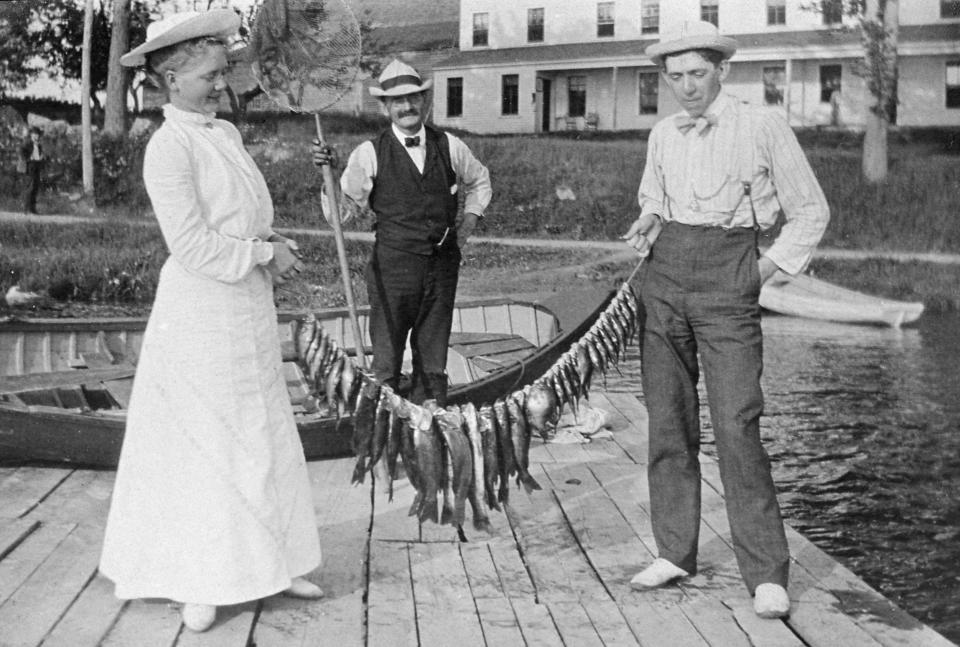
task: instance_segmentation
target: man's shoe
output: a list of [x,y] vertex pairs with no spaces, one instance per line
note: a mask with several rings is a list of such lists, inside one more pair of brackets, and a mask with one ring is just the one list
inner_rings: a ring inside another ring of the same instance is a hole
[[763,583],[756,588],[754,600],[754,608],[756,615],[762,618],[771,619],[785,618],[789,615],[790,609],[790,600],[787,591],[781,585],[770,583]]
[[195,632],[204,632],[212,626],[216,616],[216,606],[212,605],[185,603],[182,609],[182,619],[185,626]]
[[632,578],[631,583],[631,588],[638,590],[643,590],[657,588],[663,586],[681,578],[688,577],[689,573],[665,559],[661,558],[657,558],[649,566]]
[[324,596],[324,592],[316,585],[301,577],[296,577],[291,581],[291,585],[283,591],[284,595],[291,597],[303,599],[318,599]]

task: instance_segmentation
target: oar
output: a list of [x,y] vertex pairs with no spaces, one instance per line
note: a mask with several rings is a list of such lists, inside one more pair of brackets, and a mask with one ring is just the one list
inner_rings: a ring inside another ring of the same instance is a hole
[[[355,356],[361,369],[367,369],[362,336],[352,290],[349,266],[346,253],[344,240],[341,228],[337,187],[330,164],[325,164],[321,167],[329,208],[329,222],[333,228],[346,300],[354,337]],[[325,141],[319,115],[315,113],[315,121],[317,136],[322,145]]]

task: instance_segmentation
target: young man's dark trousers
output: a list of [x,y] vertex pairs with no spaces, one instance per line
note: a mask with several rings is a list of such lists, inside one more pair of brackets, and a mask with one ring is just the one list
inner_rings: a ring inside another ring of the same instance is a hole
[[366,281],[371,308],[369,330],[373,348],[372,370],[379,381],[396,389],[399,385],[404,350],[409,336],[412,353],[413,383],[408,399],[418,404],[433,397],[441,407],[446,404],[447,386],[446,362],[461,255],[455,243],[448,244],[428,256],[392,248],[378,241],[366,269]]
[[789,553],[767,455],[760,441],[759,420],[764,403],[759,381],[762,370],[762,339],[758,301],[760,282],[754,231],[743,228],[697,227],[667,222],[647,261],[640,292],[647,313],[641,353],[643,390],[650,421],[649,481],[652,526],[660,556],[692,574],[696,572],[700,503],[698,355],[702,366],[734,548],[741,574],[751,594],[760,583],[787,585]]
[[36,200],[40,188],[41,174],[43,162],[28,160],[26,164],[27,166],[27,171],[25,175],[26,184],[23,194],[23,210],[27,213],[36,213]]

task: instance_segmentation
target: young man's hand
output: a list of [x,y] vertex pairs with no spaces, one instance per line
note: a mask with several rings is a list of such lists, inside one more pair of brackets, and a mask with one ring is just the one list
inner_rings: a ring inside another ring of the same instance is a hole
[[313,162],[317,167],[328,166],[332,169],[339,168],[339,158],[335,148],[329,145],[322,143],[315,137],[312,143],[312,156]]
[[663,224],[661,219],[658,214],[648,213],[637,218],[628,230],[621,238],[629,246],[635,249],[641,257],[645,257],[649,255],[653,245],[662,230]]

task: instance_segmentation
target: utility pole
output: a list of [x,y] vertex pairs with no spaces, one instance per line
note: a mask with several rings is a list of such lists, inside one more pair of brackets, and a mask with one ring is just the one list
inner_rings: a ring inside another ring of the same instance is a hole
[[82,173],[84,198],[88,200],[88,206],[92,207],[94,203],[94,180],[93,165],[91,108],[90,104],[91,88],[91,56],[93,11],[93,0],[86,0],[85,5],[82,56],[81,96],[82,136]]

